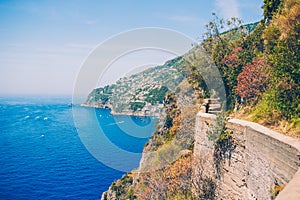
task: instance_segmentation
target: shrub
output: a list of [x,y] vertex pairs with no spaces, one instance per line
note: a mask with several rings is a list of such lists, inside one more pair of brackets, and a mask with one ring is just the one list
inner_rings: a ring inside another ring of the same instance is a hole
[[238,76],[237,81],[238,79],[238,84],[236,90],[239,96],[248,103],[257,99],[260,95],[262,93],[265,91],[269,78],[267,71],[268,67],[268,65],[265,59],[263,58],[255,58],[251,63],[244,66],[243,70]]
[[130,107],[132,111],[133,109],[134,113],[135,111],[143,109],[145,105],[145,102],[130,102]]

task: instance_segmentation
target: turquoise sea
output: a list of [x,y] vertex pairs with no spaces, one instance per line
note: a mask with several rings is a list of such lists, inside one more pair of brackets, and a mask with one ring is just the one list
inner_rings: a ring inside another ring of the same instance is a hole
[[[118,179],[127,171],[138,166],[144,144],[148,141],[155,128],[156,120],[149,117],[111,116],[109,110],[88,108],[76,106],[72,107],[68,106],[71,101],[71,97],[0,97],[0,199],[99,199],[103,191],[107,190],[112,181]],[[76,112],[76,119],[74,124],[74,112]]]

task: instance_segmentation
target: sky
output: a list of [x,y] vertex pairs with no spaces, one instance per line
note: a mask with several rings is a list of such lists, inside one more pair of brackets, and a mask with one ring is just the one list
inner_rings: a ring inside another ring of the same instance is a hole
[[[164,0],[114,0],[110,1],[98,0],[87,1],[83,0],[62,1],[56,0],[29,0],[25,1],[5,0],[0,0],[0,95],[23,95],[38,94],[71,95],[79,72],[85,60],[97,46],[113,36],[128,30],[147,27],[154,27],[165,28],[180,32],[197,41],[205,31],[205,26],[212,18],[212,11],[222,18],[239,17],[246,23],[256,22],[262,19],[262,0],[188,0],[184,1]],[[156,51],[154,64],[162,63],[173,56],[168,53],[158,56]],[[115,70],[115,76],[106,82],[110,83],[117,80],[119,70]]]

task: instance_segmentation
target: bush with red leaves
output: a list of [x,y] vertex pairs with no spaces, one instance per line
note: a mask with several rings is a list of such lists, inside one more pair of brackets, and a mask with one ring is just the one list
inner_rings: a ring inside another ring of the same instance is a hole
[[267,62],[266,59],[262,58],[254,58],[252,62],[248,64],[243,67],[243,71],[239,74],[237,80],[238,80],[238,84],[236,90],[238,94],[242,99],[248,103],[251,102],[256,101],[261,94],[266,90],[267,84],[269,79],[268,70],[269,67]]

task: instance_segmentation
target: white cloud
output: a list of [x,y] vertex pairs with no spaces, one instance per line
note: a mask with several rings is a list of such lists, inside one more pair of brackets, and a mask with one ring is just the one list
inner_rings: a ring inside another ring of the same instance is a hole
[[236,17],[240,18],[241,17],[239,11],[239,5],[237,1],[235,0],[216,0],[216,5],[221,12],[222,16],[227,19],[231,18],[232,17]]

